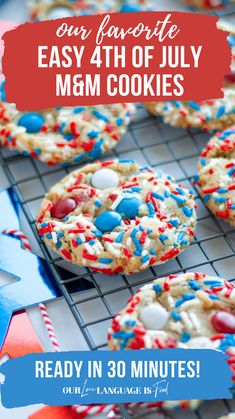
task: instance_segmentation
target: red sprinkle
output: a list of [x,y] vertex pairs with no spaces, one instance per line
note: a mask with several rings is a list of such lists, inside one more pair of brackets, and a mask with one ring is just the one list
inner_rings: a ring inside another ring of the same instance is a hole
[[61,252],[65,257],[67,259],[71,261],[72,259],[72,255],[65,249],[64,248]]
[[165,261],[174,257],[179,254],[179,249],[172,249],[166,253],[162,256],[161,256],[160,260],[163,261]]

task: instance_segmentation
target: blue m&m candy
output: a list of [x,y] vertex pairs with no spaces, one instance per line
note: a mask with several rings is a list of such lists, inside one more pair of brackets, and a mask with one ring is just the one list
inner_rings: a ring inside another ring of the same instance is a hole
[[20,126],[25,127],[27,132],[30,133],[36,133],[40,131],[45,122],[44,119],[41,114],[35,113],[26,113],[19,119],[18,124]]
[[94,223],[97,229],[103,232],[108,232],[113,230],[120,225],[122,220],[121,216],[117,212],[111,211],[107,211],[102,213],[96,218],[95,223]]
[[123,13],[135,12],[139,12],[141,11],[140,7],[139,7],[135,5],[130,5],[126,4],[124,5],[120,8],[120,12]]
[[0,95],[1,101],[5,102],[6,100],[5,86],[5,82],[4,80],[1,84],[0,89]]
[[131,197],[133,198],[124,198],[119,204],[116,209],[118,213],[125,217],[129,219],[133,219],[134,217],[138,215],[139,208],[142,204],[142,202],[138,199],[135,197]]

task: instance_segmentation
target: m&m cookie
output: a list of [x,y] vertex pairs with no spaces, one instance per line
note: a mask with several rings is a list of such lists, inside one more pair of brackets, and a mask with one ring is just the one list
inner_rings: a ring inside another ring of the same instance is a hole
[[131,160],[99,162],[86,166],[69,174],[50,190],[42,203],[37,222],[39,234],[52,249],[67,260],[79,265],[89,267],[96,271],[108,274],[122,273],[129,274],[145,270],[151,266],[163,263],[175,257],[190,244],[194,236],[196,221],[195,203],[191,192],[171,179],[163,176],[147,167],[141,168]]
[[235,86],[233,78],[232,80],[233,75],[227,75],[226,82],[223,90],[224,92],[224,98],[207,100],[200,102],[192,101],[174,101],[156,102],[142,103],[153,115],[161,116],[164,122],[173,126],[185,128],[195,127],[206,131],[215,130],[220,130],[232,125],[235,121]]
[[[145,285],[131,297],[125,309],[115,316],[107,337],[110,350],[181,348],[210,348],[224,351],[228,356],[228,362],[233,372],[235,372],[235,289],[233,284],[221,278],[200,273],[188,272],[190,273],[171,275],[157,279],[152,283]],[[162,407],[195,408],[198,404],[196,400],[186,401],[163,402]]]
[[200,194],[204,203],[212,212],[215,216],[235,226],[235,153],[235,126],[234,126],[224,131],[217,133],[213,136],[203,151],[199,160],[198,173],[196,180],[200,188]]
[[55,19],[77,16],[81,16],[92,15],[100,13],[115,12],[138,12],[142,10],[152,10],[154,6],[154,0],[82,0],[78,1],[70,0],[32,0],[30,3],[30,14],[31,20],[37,21]]
[[188,6],[193,7],[191,8],[208,9],[206,10],[213,9],[221,9],[225,8],[231,4],[235,2],[234,0],[183,0],[184,3]]
[[131,104],[118,104],[89,106],[63,107],[40,111],[19,113],[14,104],[5,102],[4,83],[1,87],[0,118],[0,144],[5,147],[11,150],[16,150],[26,156],[34,157],[49,165],[53,165],[61,163],[79,163],[85,161],[89,161],[96,159],[116,146],[121,137],[125,132],[133,114],[135,107]]

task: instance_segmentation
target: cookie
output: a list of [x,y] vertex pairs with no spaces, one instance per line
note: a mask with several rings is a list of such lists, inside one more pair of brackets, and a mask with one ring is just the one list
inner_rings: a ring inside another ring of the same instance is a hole
[[0,109],[0,144],[5,147],[11,150],[16,150],[24,155],[34,157],[49,165],[53,165],[61,163],[79,163],[85,161],[89,161],[96,159],[116,146],[119,141],[126,130],[135,109],[134,105],[130,104],[118,104],[89,106],[63,107],[34,112],[19,112],[16,108],[14,104],[4,102],[4,91],[1,96]]
[[[188,272],[190,273],[171,275],[155,280],[151,283],[143,286],[128,302],[127,307],[114,318],[108,336],[108,345],[111,350],[179,348],[207,348],[218,349],[226,352],[230,358],[229,362],[231,369],[235,372],[234,356],[235,352],[235,285],[221,278],[200,273]],[[163,407],[182,407],[182,402],[162,402]],[[195,401],[187,401],[186,407],[195,408],[197,404]]]
[[157,116],[161,116],[164,122],[174,126],[185,128],[195,127],[207,131],[224,129],[232,125],[235,121],[235,56],[235,26],[223,20],[219,20],[217,24],[218,29],[229,32],[229,34],[227,38],[232,50],[231,71],[232,73],[225,76],[224,85],[224,98],[208,100],[200,102],[193,101],[176,101],[152,102],[143,103],[144,107],[147,108],[150,113]]
[[235,226],[235,153],[235,126],[234,126],[224,131],[217,133],[211,138],[206,147],[202,152],[199,162],[198,171],[198,176],[196,177],[196,181],[200,188],[200,194],[204,203],[212,212],[215,216]]
[[228,414],[229,415],[219,417],[218,419],[235,419],[235,413],[232,413]]
[[154,102],[143,103],[144,107],[148,109],[153,115],[161,116],[164,122],[176,127],[189,128],[191,127],[200,128],[206,131],[215,130],[221,130],[235,123],[235,84],[229,79],[229,75],[226,84],[224,87],[224,98],[219,99],[207,100],[202,102],[188,101],[176,101]]
[[234,3],[234,0],[183,0],[183,1],[186,5],[196,9],[222,9],[231,4]]
[[[229,32],[229,36],[228,34],[227,39],[231,48],[232,52],[232,58],[231,71],[234,72],[235,70],[235,25],[227,21],[220,19],[217,23],[218,30],[219,29],[223,31],[228,32]],[[235,76],[232,80],[234,81],[235,80]],[[226,82],[226,78],[225,76],[225,80]]]
[[93,163],[72,172],[50,190],[42,203],[37,223],[39,234],[52,249],[66,259],[76,264],[88,267],[105,274],[113,274],[118,273],[129,274],[145,270],[150,266],[163,263],[175,257],[190,244],[194,236],[196,221],[195,203],[192,194],[184,187],[167,178],[147,167],[142,168],[132,161],[128,160]]
[[[56,19],[65,17],[93,15],[98,13],[117,12],[137,12],[143,10],[148,10],[153,8],[148,6],[149,0],[132,0],[128,1],[120,0],[81,0],[75,3],[74,0],[35,0],[30,2],[30,16],[31,20],[35,21],[39,21],[49,19]],[[153,0],[149,2],[153,4]]]

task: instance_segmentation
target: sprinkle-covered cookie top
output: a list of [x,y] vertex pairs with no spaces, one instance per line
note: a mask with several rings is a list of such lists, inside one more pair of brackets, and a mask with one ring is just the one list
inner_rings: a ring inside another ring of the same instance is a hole
[[158,115],[162,117],[164,122],[173,126],[177,126],[185,128],[194,127],[200,128],[206,131],[223,129],[232,125],[235,121],[235,86],[233,82],[227,81],[224,89],[224,98],[218,99],[213,99],[200,102],[192,101],[175,101],[155,102],[145,103],[144,105],[149,111],[155,115]]
[[109,346],[112,350],[122,349],[163,348],[212,348],[221,349],[233,357],[235,353],[235,289],[233,284],[223,279],[199,273],[190,273],[171,275],[157,279],[153,283],[143,286],[129,301],[126,308],[117,315],[114,319],[108,336]]
[[48,110],[33,112],[20,112],[16,109],[15,105],[5,102],[4,81],[0,88],[0,94],[1,98],[0,107],[0,144],[7,148],[16,150],[25,155],[33,157],[38,159],[49,165],[53,165],[61,163],[79,163],[83,161],[90,161],[98,158],[106,152],[116,146],[121,137],[125,132],[135,109],[134,104],[119,104],[88,106],[66,107],[60,107]]
[[89,266],[94,270],[109,274],[121,272],[127,274],[147,269],[149,266],[164,262],[177,256],[183,249],[189,245],[194,236],[196,220],[195,205],[191,192],[176,183],[171,179],[163,176],[147,167],[142,168],[130,160],[101,162],[88,165],[71,173],[59,183],[54,186],[43,201],[38,219],[38,225],[39,233],[53,249],[67,259],[80,265]]
[[154,0],[82,0],[77,1],[73,0],[56,0],[32,0],[30,3],[30,16],[32,21],[38,21],[48,19],[57,19],[65,17],[95,15],[93,14],[112,12],[137,12],[143,10],[152,10],[154,5]]
[[233,225],[235,225],[235,197],[234,193],[235,189],[235,128],[233,125],[232,127],[222,132],[216,133],[208,143],[206,147],[202,152],[199,160],[198,173],[196,180],[200,188],[200,193],[204,202],[216,216],[216,217],[221,218]]

